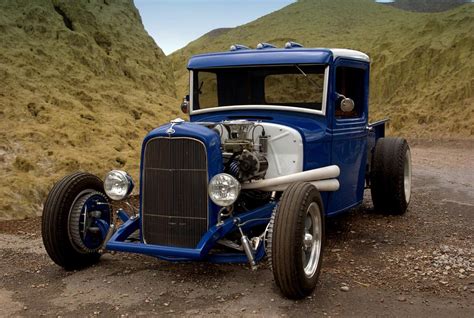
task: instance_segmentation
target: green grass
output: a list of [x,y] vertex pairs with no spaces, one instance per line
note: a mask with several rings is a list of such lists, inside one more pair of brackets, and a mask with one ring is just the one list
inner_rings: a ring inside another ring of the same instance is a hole
[[0,1],[0,135],[0,218],[15,218],[41,213],[41,205],[52,184],[68,173],[79,170],[92,172],[102,177],[109,169],[118,168],[129,171],[137,181],[140,158],[141,142],[148,131],[179,115],[179,103],[176,99],[173,73],[169,61],[144,30],[138,12],[130,1],[110,1],[108,5],[100,1],[55,1],[71,23],[68,27],[60,13],[55,10],[51,1],[37,0]]

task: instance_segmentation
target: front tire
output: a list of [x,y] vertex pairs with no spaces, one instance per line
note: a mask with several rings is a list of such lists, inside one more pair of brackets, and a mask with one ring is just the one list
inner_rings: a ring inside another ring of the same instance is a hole
[[53,186],[45,202],[42,217],[42,238],[47,253],[56,264],[68,270],[80,269],[91,265],[97,262],[101,255],[99,251],[110,225],[111,216],[109,202],[103,193],[103,182],[97,177],[88,173],[78,172],[65,177]]
[[320,193],[312,184],[304,182],[297,182],[290,185],[284,192],[277,208],[271,235],[271,261],[274,279],[284,296],[293,299],[301,299],[311,294],[316,287],[321,267],[324,247],[325,229],[324,213]]
[[406,140],[402,138],[380,138],[377,142],[374,151],[371,178],[371,194],[375,210],[379,211],[385,214],[401,215],[406,212],[411,196],[411,180],[412,176],[411,155],[410,149]]

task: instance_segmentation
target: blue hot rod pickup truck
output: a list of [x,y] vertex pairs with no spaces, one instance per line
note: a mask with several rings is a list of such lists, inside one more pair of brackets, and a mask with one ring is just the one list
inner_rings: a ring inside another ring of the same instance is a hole
[[170,261],[204,261],[222,263],[248,262],[253,269],[265,258],[270,262],[276,284],[287,298],[299,299],[311,294],[316,286],[321,267],[325,244],[325,219],[346,212],[362,203],[364,190],[370,188],[375,209],[388,214],[404,214],[410,201],[411,181],[410,149],[404,138],[385,138],[385,121],[368,124],[368,111],[370,58],[365,54],[354,50],[306,48],[297,43],[289,42],[282,49],[267,43],[259,43],[256,50],[240,45],[232,45],[230,51],[198,55],[188,60],[190,94],[184,98],[181,108],[191,117],[189,122],[177,119],[153,130],[144,138],[141,154],[138,211],[112,210],[111,201],[127,200],[135,184],[125,171],[111,170],[103,180],[89,173],[79,172],[67,176],[54,185],[45,202],[42,220],[42,235],[46,250],[54,262],[68,270],[82,268],[97,262],[104,250],[144,254]]

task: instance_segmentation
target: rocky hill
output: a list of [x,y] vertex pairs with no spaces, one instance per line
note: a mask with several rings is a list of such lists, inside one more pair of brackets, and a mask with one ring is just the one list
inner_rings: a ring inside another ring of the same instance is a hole
[[468,4],[441,13],[422,13],[405,11],[369,0],[301,0],[293,4],[245,25],[219,33],[207,34],[171,55],[175,71],[179,96],[183,95],[187,89],[186,59],[193,54],[212,51],[227,50],[231,44],[238,43],[255,47],[258,42],[269,42],[281,47],[288,40],[299,42],[308,47],[337,47],[357,49],[368,53],[372,57],[371,100],[371,119],[391,118],[391,133],[414,137],[432,138],[472,138],[474,134],[474,62],[472,56],[474,49],[474,5]]
[[110,168],[122,168],[132,172],[137,177],[141,141],[146,132],[179,113],[172,67],[161,50],[144,30],[139,14],[132,0],[92,0],[88,1],[48,0],[0,0],[0,146],[0,218],[18,217],[41,211],[41,203],[55,180],[68,173],[77,170],[91,171],[101,176]]

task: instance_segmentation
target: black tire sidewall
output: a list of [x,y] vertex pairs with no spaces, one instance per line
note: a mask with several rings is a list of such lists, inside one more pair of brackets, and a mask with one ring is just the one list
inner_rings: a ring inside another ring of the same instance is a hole
[[408,208],[409,200],[407,202],[405,194],[404,173],[407,152],[411,150],[405,138],[388,138],[380,138],[375,147],[372,165],[371,178],[371,192],[373,204],[375,209],[385,214],[392,214],[397,215],[404,214]]
[[[324,212],[321,197],[318,190],[312,185],[308,183],[299,182],[290,185],[283,194],[276,211],[272,242],[272,263],[274,274],[275,282],[285,296],[295,299],[299,299],[311,294],[315,288],[318,280],[322,264],[325,242],[325,223]],[[304,224],[308,207],[314,202],[317,203],[321,219],[321,238],[322,236],[320,255],[315,273],[310,279],[304,274],[304,266],[302,258],[302,251],[301,247],[303,242],[304,228]]]
[[103,192],[103,182],[97,177],[88,173],[79,172],[65,177],[54,185],[45,202],[42,217],[42,235],[45,248],[47,252],[54,262],[66,269],[78,269],[92,264],[98,261],[100,257],[100,252],[89,253],[85,251],[81,252],[78,248],[72,241],[69,231],[69,216],[71,208],[80,193],[89,190],[93,192]]
[[[302,270],[298,270],[300,284],[306,292],[311,292],[313,291],[318,280],[322,264],[322,256],[324,243],[321,244],[320,258],[314,275],[310,278],[307,277],[304,272],[304,266],[302,258],[302,254],[303,252],[301,248],[295,249],[297,253],[297,259],[299,263],[298,268]],[[316,202],[318,205],[318,209],[320,214],[321,220],[321,229],[322,238],[325,238],[324,225],[323,227],[324,218],[321,212],[321,205],[319,192],[315,188],[311,190],[308,199],[302,207],[301,210],[303,214],[299,216],[302,218],[302,227],[297,229],[297,233],[298,232],[302,233],[298,236],[300,241],[294,244],[297,246],[302,246],[303,243],[304,223],[306,216],[306,212],[309,207],[311,203]]]

